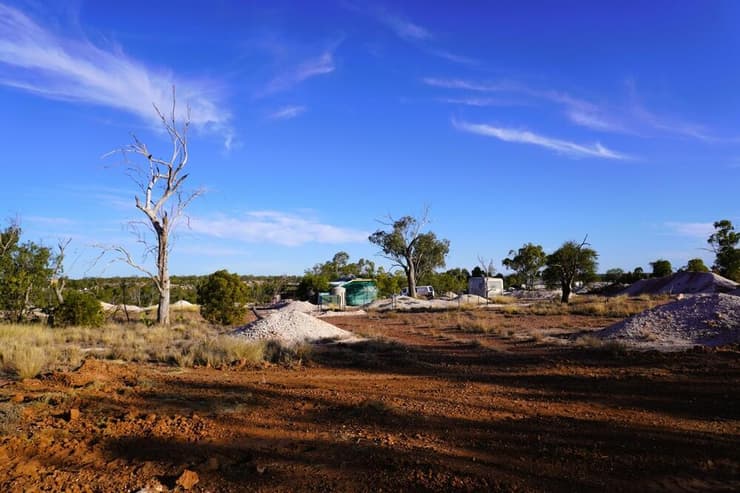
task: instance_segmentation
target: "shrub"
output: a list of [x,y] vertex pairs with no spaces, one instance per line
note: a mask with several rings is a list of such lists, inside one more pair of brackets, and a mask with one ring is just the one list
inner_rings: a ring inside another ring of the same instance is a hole
[[243,319],[246,311],[244,304],[246,297],[246,288],[237,274],[232,274],[225,270],[220,270],[208,276],[198,288],[198,301],[201,306],[201,315],[210,322],[225,325],[230,325],[238,323]]
[[295,363],[300,364],[311,359],[312,348],[310,344],[306,343],[293,345],[289,345],[277,340],[268,340],[264,349],[264,360],[272,363],[288,365]]
[[74,291],[70,291],[65,295],[64,302],[56,309],[54,320],[54,325],[68,326],[72,325],[98,327],[104,322],[104,315],[100,304],[93,294],[84,292]]
[[7,350],[2,353],[2,362],[4,370],[15,373],[20,379],[33,378],[42,372],[49,362],[50,356],[45,348],[22,346],[15,346]]

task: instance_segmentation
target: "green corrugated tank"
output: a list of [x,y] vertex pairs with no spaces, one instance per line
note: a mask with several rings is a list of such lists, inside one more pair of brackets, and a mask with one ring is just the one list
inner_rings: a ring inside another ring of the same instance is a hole
[[346,304],[349,306],[359,306],[370,303],[376,300],[377,296],[377,287],[374,280],[369,280],[355,279],[342,285],[346,290]]

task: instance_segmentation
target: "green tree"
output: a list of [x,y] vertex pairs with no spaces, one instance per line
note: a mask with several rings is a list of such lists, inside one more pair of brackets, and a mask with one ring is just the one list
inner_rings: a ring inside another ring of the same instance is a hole
[[100,303],[92,293],[73,290],[69,290],[64,297],[64,300],[54,312],[54,325],[68,326],[70,325],[98,327],[104,322],[104,314]]
[[649,264],[652,266],[652,272],[651,277],[655,278],[668,276],[672,274],[673,270],[670,261],[663,259],[659,259]]
[[518,251],[510,250],[509,256],[502,261],[503,266],[517,274],[517,278],[525,284],[527,289],[533,289],[536,282],[540,277],[542,269],[546,264],[547,256],[541,246],[530,243],[525,243]]
[[588,281],[595,278],[598,254],[595,250],[586,247],[587,243],[585,239],[580,244],[574,241],[567,241],[556,251],[547,256],[545,270],[542,275],[551,286],[559,283],[562,291],[561,302],[568,303],[574,281]]
[[438,239],[433,232],[422,233],[421,229],[427,224],[426,214],[421,220],[410,216],[405,216],[388,224],[392,229],[388,231],[378,230],[369,237],[369,241],[381,248],[382,256],[404,271],[407,280],[410,296],[415,297],[417,280],[425,274],[445,266],[445,258],[449,250],[449,241],[445,239]]
[[687,265],[686,270],[692,272],[709,272],[709,268],[706,266],[701,258],[693,258],[688,261]]
[[405,281],[406,281],[403,271],[387,272],[381,265],[378,269],[375,279],[378,290],[378,295],[382,298],[386,298],[399,293]]
[[608,282],[613,284],[618,282],[622,279],[625,274],[622,268],[613,268],[606,271],[604,277],[604,281]]
[[241,322],[246,312],[245,300],[246,296],[246,287],[237,274],[230,273],[226,270],[220,270],[208,276],[198,287],[198,301],[201,306],[201,315],[210,322],[225,325],[231,325]]
[[317,302],[317,296],[319,293],[329,291],[329,286],[330,279],[327,275],[319,273],[307,272],[299,283],[296,292],[299,299],[313,302]]
[[454,292],[459,293],[467,289],[467,285],[470,274],[466,269],[454,268],[441,273],[433,272],[429,273],[420,278],[420,284],[425,285],[432,285],[436,293]]
[[31,306],[41,306],[45,305],[52,274],[52,268],[50,267],[51,249],[29,242],[21,243],[21,229],[17,224],[12,224],[0,233],[0,310],[6,310],[12,319],[18,322],[22,322]]
[[740,249],[736,248],[740,240],[740,233],[735,231],[734,227],[730,220],[722,220],[714,223],[715,232],[707,240],[716,256],[713,266],[714,271],[727,278],[740,282]]

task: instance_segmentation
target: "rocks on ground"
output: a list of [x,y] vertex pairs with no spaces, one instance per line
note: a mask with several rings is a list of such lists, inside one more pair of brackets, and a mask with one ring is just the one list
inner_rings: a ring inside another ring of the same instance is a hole
[[706,272],[685,272],[676,273],[672,275],[659,278],[641,280],[634,283],[622,291],[618,295],[637,296],[644,294],[707,294],[725,292],[731,291],[738,288],[739,284],[731,280],[714,273]]
[[619,341],[631,346],[647,349],[678,350],[689,348],[696,345],[713,346],[740,343],[740,297],[722,293],[692,296],[645,311],[595,333],[599,339]]
[[256,340],[263,340],[276,339],[288,344],[298,344],[304,342],[310,342],[328,339],[351,339],[354,335],[350,332],[339,328],[329,323],[299,311],[280,310],[266,317],[236,329],[234,335]]

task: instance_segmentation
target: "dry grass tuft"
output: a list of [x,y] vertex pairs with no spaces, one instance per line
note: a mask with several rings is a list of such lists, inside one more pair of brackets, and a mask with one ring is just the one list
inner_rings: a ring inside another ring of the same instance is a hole
[[4,372],[14,374],[21,378],[33,378],[45,370],[54,359],[57,351],[53,343],[53,335],[50,328],[37,325],[27,325],[11,324],[9,325],[0,325],[0,365]]
[[2,402],[0,405],[0,436],[12,434],[16,429],[18,424],[21,420],[22,414],[20,405],[12,402]]

